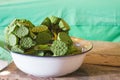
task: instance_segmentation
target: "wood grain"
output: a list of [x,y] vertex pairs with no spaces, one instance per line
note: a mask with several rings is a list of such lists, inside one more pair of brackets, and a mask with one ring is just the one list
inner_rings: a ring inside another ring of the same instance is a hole
[[95,41],[93,43],[93,48],[86,57],[84,63],[93,64],[103,65],[116,66],[120,66],[120,43],[109,42]]
[[118,67],[103,66],[97,65],[87,64],[83,64],[79,69],[72,73],[64,76],[53,78],[49,77],[49,78],[36,77],[25,73],[21,71],[16,67],[14,63],[13,62],[10,66],[1,72],[0,73],[2,73],[6,71],[11,72],[8,74],[4,75],[0,75],[0,80],[119,80],[120,78],[120,68]]

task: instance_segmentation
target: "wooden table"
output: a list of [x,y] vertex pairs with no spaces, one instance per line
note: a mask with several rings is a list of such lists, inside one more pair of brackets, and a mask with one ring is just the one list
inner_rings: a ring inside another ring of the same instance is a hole
[[94,46],[94,47],[86,57],[82,66],[76,71],[68,75],[60,77],[54,78],[39,78],[25,73],[21,71],[16,67],[14,63],[10,64],[7,68],[0,72],[0,80],[120,80],[120,43],[103,42],[99,41],[92,41]]

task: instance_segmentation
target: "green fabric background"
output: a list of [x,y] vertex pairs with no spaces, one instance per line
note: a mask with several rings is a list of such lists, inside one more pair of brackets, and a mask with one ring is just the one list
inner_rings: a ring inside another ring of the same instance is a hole
[[53,15],[63,18],[70,26],[71,27],[70,34],[72,36],[78,37],[89,40],[98,40],[116,42],[120,42],[120,4],[119,6],[120,1],[118,0],[24,0],[16,1],[18,0],[11,0],[9,3],[8,0],[1,0],[0,3],[0,40],[3,41],[4,41],[4,36],[3,31],[6,26],[15,18],[23,18],[28,19],[36,25],[40,24],[43,20],[45,17]]

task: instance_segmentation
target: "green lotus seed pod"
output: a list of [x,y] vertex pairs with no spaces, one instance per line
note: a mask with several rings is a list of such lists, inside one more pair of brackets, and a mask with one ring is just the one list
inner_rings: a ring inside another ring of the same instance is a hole
[[22,46],[16,45],[12,47],[11,50],[11,51],[20,53],[24,53],[24,50],[20,47]]
[[38,45],[33,48],[36,50],[50,50],[50,46],[47,44],[43,45]]
[[76,54],[74,53],[78,51],[78,50],[76,46],[75,45],[71,45],[70,47],[69,45],[69,49],[67,55],[71,55]]
[[49,19],[50,19],[52,24],[58,24],[60,20],[60,18],[55,16],[50,16]]
[[49,17],[45,18],[41,24],[42,25],[46,25],[49,29],[51,26],[51,22],[49,18],[47,18]]
[[28,28],[29,29],[33,28],[34,27],[35,27],[29,20],[25,19],[15,19],[10,23],[9,27],[11,27],[15,25],[20,26],[24,26]]
[[21,19],[15,19],[7,26],[10,27],[16,25],[16,23]]
[[29,37],[25,37],[21,39],[20,42],[21,47],[23,47],[25,49],[31,48],[31,47],[35,45],[35,44],[31,38]]
[[15,26],[15,22],[18,20],[16,19],[14,20],[6,27],[4,31],[5,35],[9,35],[10,34],[14,31],[17,26],[16,24]]
[[36,39],[37,36],[31,31],[30,32],[30,36],[32,39]]
[[37,56],[44,56],[44,52],[43,51],[39,51],[39,53],[37,53]]
[[37,51],[35,50],[33,49],[35,48],[28,48],[30,49],[25,49],[25,50],[24,54],[35,55]]
[[18,19],[20,20],[15,23],[19,26],[24,26],[28,28],[29,29],[33,28],[34,27],[35,27],[29,20],[25,19]]
[[6,27],[4,31],[5,37],[6,42],[8,43],[8,38],[10,34],[14,31],[17,26],[14,24],[13,23],[17,20],[14,20],[10,25]]
[[59,27],[58,25],[54,25],[53,27],[52,25],[52,30],[50,31],[57,34],[62,31]]
[[4,32],[4,34],[8,34],[9,30],[9,27],[5,27]]
[[14,24],[14,25],[9,27],[9,29],[8,34],[12,33],[18,26]]
[[9,40],[8,42],[9,36],[8,31],[9,33],[9,28],[7,27],[6,26],[4,32],[5,37],[5,41],[8,45]]
[[39,32],[47,31],[48,29],[48,27],[44,25],[40,25],[40,26],[32,28],[32,30],[30,31],[38,33]]
[[50,48],[54,55],[52,56],[61,56],[66,55],[68,50],[68,45],[67,47],[66,43],[62,42],[64,41],[55,40],[51,46]]
[[23,26],[19,26],[19,27],[15,29],[13,33],[18,37],[21,38],[26,36],[27,34],[28,36],[29,31],[27,27]]
[[60,30],[61,29],[64,31],[69,31],[70,29],[69,25],[62,19],[61,19],[59,23]]
[[68,46],[69,44],[69,46],[73,44],[73,42],[68,34],[64,32],[59,32],[57,37],[57,41],[58,40],[65,42]]
[[38,33],[36,40],[37,44],[47,44],[52,40],[52,36],[49,32],[45,31],[47,32],[42,32]]
[[8,44],[11,46],[13,46],[17,44],[18,42],[18,38],[13,34],[9,34],[8,39]]

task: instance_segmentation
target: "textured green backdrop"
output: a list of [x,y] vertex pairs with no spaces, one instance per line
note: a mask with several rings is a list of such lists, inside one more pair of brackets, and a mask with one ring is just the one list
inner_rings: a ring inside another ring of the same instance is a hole
[[4,27],[5,27],[15,18],[23,18],[28,19],[34,23],[36,25],[40,24],[43,19],[48,16],[54,15],[62,18],[71,26],[70,35],[73,36],[83,38],[89,40],[99,40],[115,42],[120,42],[120,4],[119,6],[120,0],[80,0],[19,0],[21,1],[14,0],[10,0],[10,2],[7,1],[9,0],[1,0],[0,3],[0,40],[3,40],[3,33]]

